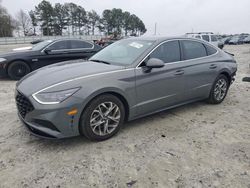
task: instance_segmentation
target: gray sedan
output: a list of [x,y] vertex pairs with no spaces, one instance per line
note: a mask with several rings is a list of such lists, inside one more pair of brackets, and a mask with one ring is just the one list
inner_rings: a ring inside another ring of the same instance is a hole
[[30,131],[37,136],[49,138],[62,138],[83,135],[92,140],[99,141],[110,138],[117,133],[125,121],[129,121],[134,119],[196,101],[205,100],[213,104],[218,104],[223,101],[233,80],[237,70],[237,63],[231,55],[208,43],[197,39],[183,38],[145,38],[141,37],[121,40],[107,47],[95,55],[88,62],[65,62],[45,67],[29,74],[17,83],[16,100],[19,117]]

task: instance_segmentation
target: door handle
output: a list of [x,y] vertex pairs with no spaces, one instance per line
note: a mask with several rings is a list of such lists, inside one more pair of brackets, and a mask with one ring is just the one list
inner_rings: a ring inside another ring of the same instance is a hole
[[184,70],[177,70],[175,73],[175,75],[183,75],[184,74]]
[[210,69],[214,69],[218,67],[217,66],[216,64],[211,64],[210,67]]

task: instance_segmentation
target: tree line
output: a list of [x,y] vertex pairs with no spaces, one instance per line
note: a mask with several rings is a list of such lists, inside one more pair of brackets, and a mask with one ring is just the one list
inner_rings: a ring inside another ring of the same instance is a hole
[[4,8],[1,4],[1,0],[0,1],[0,37],[11,37],[14,29],[16,28],[16,22],[8,12],[6,8]]
[[[111,34],[115,36],[122,35],[129,36],[127,35],[137,36],[142,34],[147,31],[145,26],[142,20],[136,15],[118,8],[108,9],[103,11],[100,16],[95,10],[87,11],[81,6],[74,3],[57,3],[53,6],[49,1],[43,0],[32,10],[27,13],[21,10],[16,14],[15,19],[9,17],[9,23],[12,25],[7,27],[6,22],[5,20],[6,29],[8,27],[10,31],[14,29],[19,29],[23,35],[35,35],[38,33],[38,29],[45,36],[69,34],[69,33],[73,35],[77,34],[84,35],[94,35],[98,33],[100,34],[111,35]],[[2,8],[0,6],[0,25],[2,18],[1,10]],[[9,34],[5,33],[4,36],[10,36],[11,31]],[[0,35],[1,38],[1,32]]]

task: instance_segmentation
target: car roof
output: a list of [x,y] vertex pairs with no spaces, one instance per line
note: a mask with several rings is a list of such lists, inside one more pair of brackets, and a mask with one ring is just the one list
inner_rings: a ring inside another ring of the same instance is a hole
[[183,36],[176,36],[170,37],[164,36],[166,37],[162,36],[143,36],[141,37],[136,37],[124,39],[122,40],[134,40],[132,41],[139,40],[145,40],[158,42],[162,42],[168,40],[193,40],[201,42],[202,41],[203,43],[203,40],[198,39],[194,38],[187,37]]
[[61,38],[57,39],[47,39],[47,41],[57,42],[58,41],[72,40],[82,41],[91,42],[89,43],[93,42],[89,40],[90,41],[87,40],[75,38]]

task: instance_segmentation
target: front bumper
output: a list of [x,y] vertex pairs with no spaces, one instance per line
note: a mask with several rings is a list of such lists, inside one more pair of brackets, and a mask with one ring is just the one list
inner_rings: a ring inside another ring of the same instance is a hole
[[[55,139],[66,138],[80,135],[78,126],[80,118],[80,110],[76,115],[72,116],[67,115],[67,112],[74,108],[80,109],[79,101],[73,97],[67,100],[60,104],[56,105],[44,105],[40,104],[33,99],[33,97],[25,97],[33,106],[32,110],[26,112],[25,114],[21,109],[24,105],[20,107],[20,103],[17,102],[18,115],[20,119],[29,131],[34,135],[43,138]],[[22,93],[16,91],[16,101],[17,99],[17,95]],[[25,105],[28,102],[26,101]]]
[[5,77],[7,76],[7,72],[5,68],[4,68],[2,64],[0,64],[0,78]]

